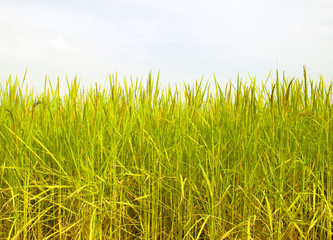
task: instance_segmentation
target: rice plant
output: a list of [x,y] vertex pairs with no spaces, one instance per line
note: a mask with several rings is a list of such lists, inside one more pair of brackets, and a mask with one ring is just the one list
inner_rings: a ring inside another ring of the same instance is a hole
[[258,87],[254,78],[249,84],[238,80],[235,86],[229,82],[224,89],[215,79],[212,86],[202,80],[193,85],[177,86],[173,92],[170,87],[161,89],[158,75],[155,80],[150,72],[146,82],[135,80],[118,82],[117,75],[109,75],[109,87],[103,88],[97,85],[85,90],[76,78],[71,82],[67,81],[68,89],[66,95],[60,95],[60,83],[53,87],[47,78],[43,94],[36,95],[16,79],[9,79],[0,89],[0,239],[203,239],[332,239],[333,163],[332,83],[328,87],[321,78],[316,84],[308,78],[304,67],[303,79],[280,77],[277,73],[272,85]]

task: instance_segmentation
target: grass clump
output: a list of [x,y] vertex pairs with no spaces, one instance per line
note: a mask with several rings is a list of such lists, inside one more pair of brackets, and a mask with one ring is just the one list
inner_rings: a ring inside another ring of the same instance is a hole
[[326,86],[322,78],[316,86],[313,81],[307,82],[306,73],[304,68],[304,80],[279,78],[278,74],[270,90],[263,83],[260,89],[253,78],[250,85],[238,81],[236,86],[228,83],[225,90],[214,80],[214,95],[210,90],[209,84],[202,85],[202,81],[193,86],[184,86],[183,90],[161,89],[157,78],[156,83],[150,73],[145,87],[139,80],[119,85],[116,75],[109,75],[110,88],[93,87],[88,90],[79,87],[78,80],[68,83],[68,94],[60,96],[59,80],[57,87],[45,87],[43,94],[35,96],[16,81],[9,80],[0,90],[0,239],[332,239],[332,182],[332,150],[333,145],[332,118],[332,85]]

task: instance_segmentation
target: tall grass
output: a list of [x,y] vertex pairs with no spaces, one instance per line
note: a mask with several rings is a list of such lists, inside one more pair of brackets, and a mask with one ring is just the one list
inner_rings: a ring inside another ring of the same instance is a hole
[[258,88],[254,79],[249,83],[238,81],[236,87],[229,83],[224,90],[215,79],[213,83],[214,95],[210,90],[210,85],[202,82],[173,91],[169,88],[161,89],[158,80],[149,75],[146,86],[138,80],[119,84],[116,75],[109,75],[110,87],[102,89],[97,85],[87,90],[80,88],[78,81],[68,82],[68,93],[61,97],[59,82],[56,87],[45,81],[44,93],[36,96],[16,80],[9,79],[0,91],[0,239],[332,239],[333,163],[332,85],[326,86],[322,78],[317,84],[308,79],[304,68],[304,80],[282,78],[277,74],[273,84],[269,90],[266,85]]

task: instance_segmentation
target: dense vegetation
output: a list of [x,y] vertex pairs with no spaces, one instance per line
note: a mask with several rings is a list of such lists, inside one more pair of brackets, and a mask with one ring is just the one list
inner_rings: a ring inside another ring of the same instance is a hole
[[184,85],[182,89],[161,89],[158,80],[154,80],[150,73],[145,84],[138,80],[120,85],[115,74],[110,76],[110,87],[103,89],[97,85],[87,90],[79,87],[78,80],[68,83],[68,93],[61,97],[59,84],[52,87],[46,80],[43,94],[36,96],[32,91],[24,90],[18,80],[9,79],[0,91],[0,239],[331,239],[333,232],[332,224],[333,184],[333,125],[332,84],[328,87],[321,78],[317,83],[307,79],[305,70],[303,80],[286,78],[277,74],[270,89],[264,84],[259,88],[253,78],[249,85],[238,80],[235,87],[230,82],[223,90],[215,79],[211,93],[209,84],[203,85],[202,81],[193,86]]

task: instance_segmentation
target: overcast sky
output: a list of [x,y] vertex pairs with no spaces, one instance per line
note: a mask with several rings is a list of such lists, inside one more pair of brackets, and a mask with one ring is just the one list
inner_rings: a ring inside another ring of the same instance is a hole
[[302,77],[302,66],[306,64],[309,73],[313,80],[318,80],[321,73],[327,82],[331,82],[333,75],[333,0],[224,0],[175,0],[161,1],[155,0],[127,1],[99,0],[25,0],[14,1],[0,0],[0,82],[4,83],[10,74],[21,79],[27,67],[27,83],[38,91],[44,84],[45,73],[54,82],[60,77],[62,87],[66,87],[66,74],[71,81],[76,74],[84,86],[91,86],[96,82],[103,85],[108,74],[117,72],[120,79],[124,76],[145,77],[151,69],[155,77],[160,69],[160,79],[163,85],[186,82],[191,83],[205,75],[203,79],[213,81],[213,74],[223,86],[229,80],[236,81],[238,72],[244,80],[249,75],[256,75],[259,80],[265,79],[270,71],[275,71],[277,67],[281,70],[285,70],[288,76]]

